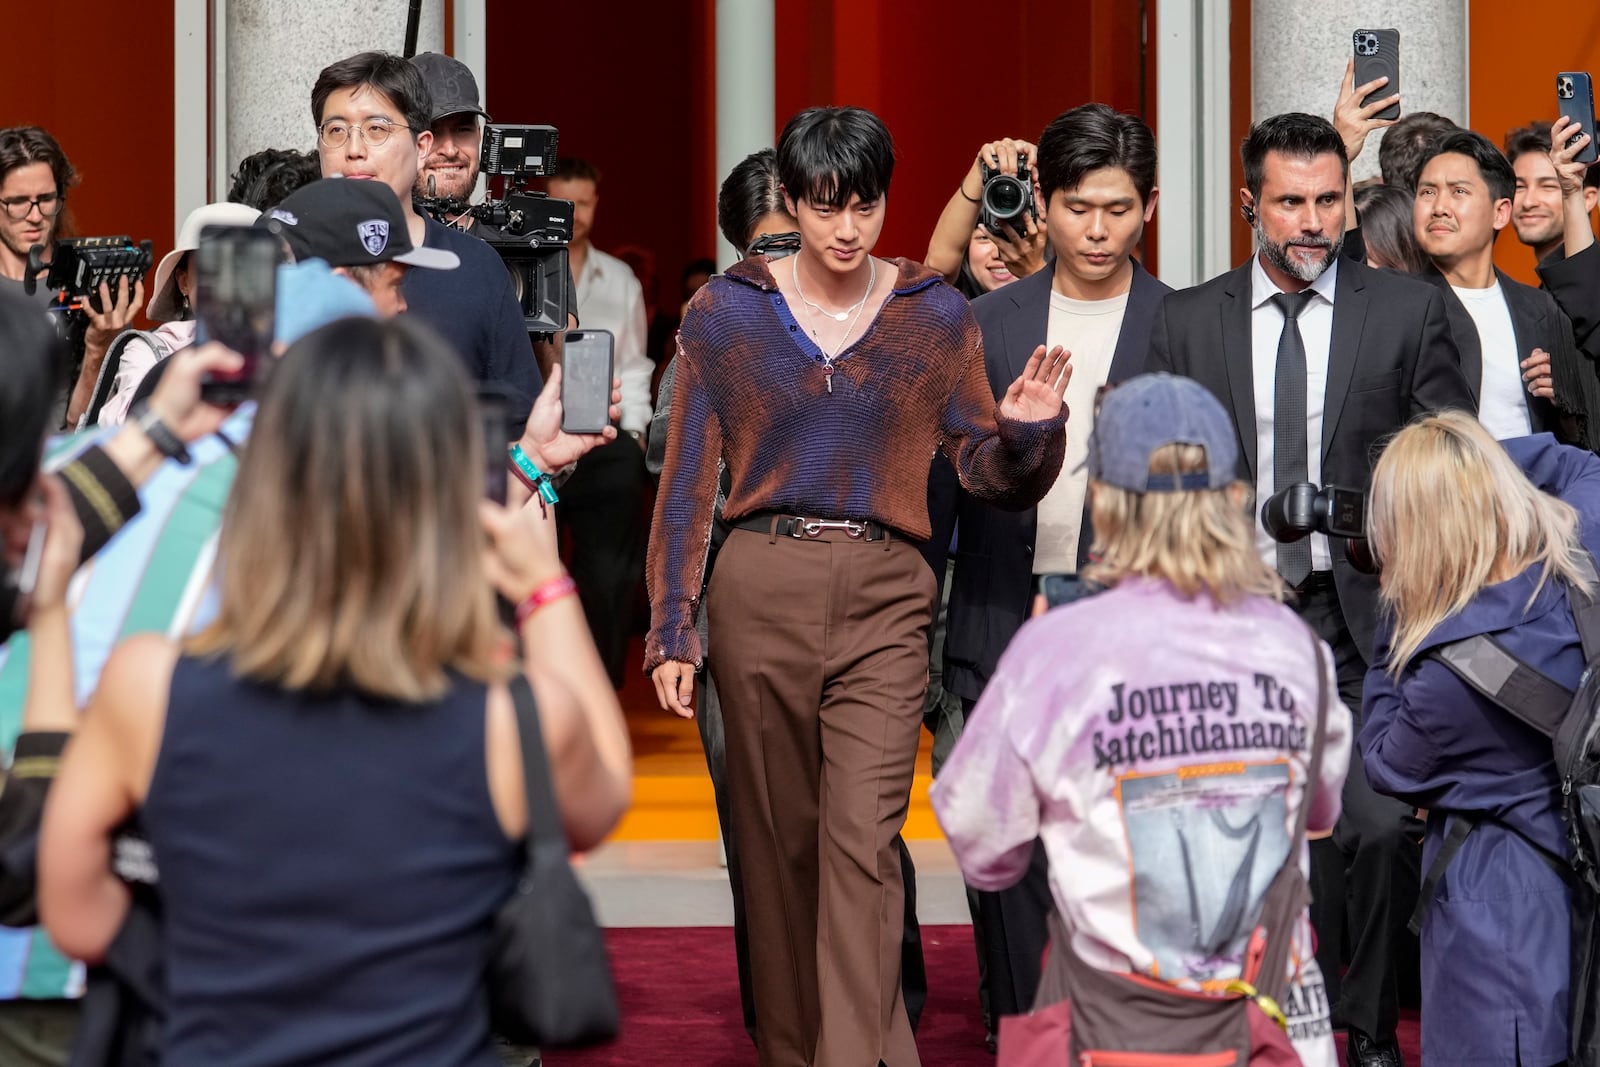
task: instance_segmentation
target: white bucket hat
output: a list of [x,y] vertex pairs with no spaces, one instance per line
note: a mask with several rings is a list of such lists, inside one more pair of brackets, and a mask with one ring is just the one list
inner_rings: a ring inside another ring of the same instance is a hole
[[198,207],[187,216],[178,232],[176,247],[163,257],[156,269],[152,295],[147,306],[147,315],[152,321],[167,322],[178,320],[181,316],[178,291],[174,277],[176,268],[183,255],[198,248],[202,229],[209,225],[249,226],[255,223],[261,212],[245,204],[217,203]]

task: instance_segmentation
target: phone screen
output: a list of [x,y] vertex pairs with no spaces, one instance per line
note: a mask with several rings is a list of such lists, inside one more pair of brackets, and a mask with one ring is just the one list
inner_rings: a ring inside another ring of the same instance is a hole
[[562,430],[575,433],[600,433],[610,422],[609,414],[613,372],[613,337],[609,331],[599,330],[570,331],[566,334],[562,367],[561,396],[563,408]]
[[238,402],[246,397],[268,372],[275,324],[276,269],[282,258],[282,240],[267,230],[241,226],[206,226],[193,256],[194,290],[193,302],[198,323],[197,341],[217,340],[243,357],[244,364],[238,372],[210,375],[202,387],[208,401]]
[[501,505],[507,502],[509,478],[507,447],[518,435],[512,424],[508,397],[487,387],[480,387],[478,394],[478,407],[485,457],[484,475],[485,479],[484,489],[485,497]]

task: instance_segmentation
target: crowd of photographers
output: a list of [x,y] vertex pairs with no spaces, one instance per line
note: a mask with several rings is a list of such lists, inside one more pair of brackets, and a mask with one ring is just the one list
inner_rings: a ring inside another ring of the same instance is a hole
[[[1403,974],[1420,930],[1424,1063],[1599,1064],[1593,722],[1579,679],[1599,648],[1600,255],[1591,229],[1600,173],[1572,116],[1509,132],[1505,148],[1436,114],[1378,118],[1401,100],[1347,72],[1330,119],[1298,113],[1263,118],[1245,139],[1239,209],[1257,252],[1223,277],[1173,292],[1135,258],[1158,203],[1156,141],[1144,122],[1098,103],[1065,110],[1034,139],[984,143],[943,211],[922,261],[874,259],[895,160],[887,129],[860,108],[810,108],[722,184],[718,224],[744,257],[693,295],[655,397],[639,280],[588,241],[602,177],[581,160],[551,166],[550,201],[514,185],[501,205],[471,205],[484,155],[516,150],[486,130],[476,84],[454,59],[364,53],[328,66],[309,90],[317,150],[260,152],[242,164],[228,201],[196,209],[159,265],[144,245],[56,241],[74,174],[59,144],[33,126],[0,131],[0,341],[15,357],[0,385],[0,510],[8,579],[0,591],[0,730],[14,742],[0,813],[0,1063],[25,1064],[494,1063],[482,942],[523,873],[518,841],[535,833],[528,727],[539,723],[563,834],[576,850],[599,843],[626,808],[630,763],[618,698],[638,571],[648,567],[652,620],[645,656],[663,709],[698,718],[727,846],[744,1021],[763,1065],[916,1064],[914,1032],[927,991],[903,824],[920,730],[934,734],[934,805],[968,883],[986,1036],[1014,1064],[1025,1040],[1072,1042],[1083,1062],[1220,1051],[1183,1026],[1153,1029],[1136,992],[1092,975],[1140,974],[1276,1020],[1285,1054],[1332,1067],[1341,1030],[1351,1066],[1398,1067]],[[244,295],[203,285],[212,226],[270,234],[282,249],[260,352],[216,342],[249,334]],[[581,320],[617,343],[606,426],[563,428],[564,338]],[[1539,256],[1537,289],[1494,267],[1495,242],[1507,226]],[[1380,182],[1352,187],[1349,163],[1383,127]],[[555,514],[572,530],[570,578],[556,553]],[[648,470],[661,478],[653,524],[640,521]],[[480,501],[486,469],[509,489],[507,502]]]

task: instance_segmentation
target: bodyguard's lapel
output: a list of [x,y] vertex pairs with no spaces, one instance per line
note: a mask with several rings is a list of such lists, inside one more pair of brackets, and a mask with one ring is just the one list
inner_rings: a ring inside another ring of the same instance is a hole
[[1328,368],[1322,424],[1322,456],[1326,459],[1347,396],[1357,360],[1368,311],[1369,299],[1365,285],[1365,265],[1346,259],[1338,263],[1328,359]]
[[1239,431],[1241,450],[1252,484],[1257,478],[1256,416],[1254,405],[1251,287],[1253,257],[1241,267],[1233,271],[1224,287],[1225,299],[1220,306],[1222,353],[1236,425]]
[[[1476,323],[1463,303],[1442,273],[1431,267],[1421,275],[1440,291],[1448,323],[1459,354],[1459,364],[1475,402],[1479,402],[1482,379],[1482,346]],[[1520,345],[1520,331],[1517,336]]]

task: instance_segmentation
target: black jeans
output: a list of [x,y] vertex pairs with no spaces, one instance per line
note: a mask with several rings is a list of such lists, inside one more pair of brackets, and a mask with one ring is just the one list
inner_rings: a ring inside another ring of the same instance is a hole
[[[1312,923],[1317,935],[1317,955],[1335,1021],[1381,1041],[1393,1037],[1398,1021],[1398,986],[1395,962],[1398,952],[1417,950],[1406,926],[1419,894],[1422,826],[1409,804],[1375,793],[1367,781],[1358,746],[1352,744],[1350,763],[1342,794],[1342,813],[1331,838],[1311,842]],[[1297,612],[1332,647],[1340,695],[1355,717],[1354,730],[1359,734],[1367,659],[1349,634],[1331,574],[1316,572],[1298,597]],[[1341,964],[1348,962],[1341,979]]]

